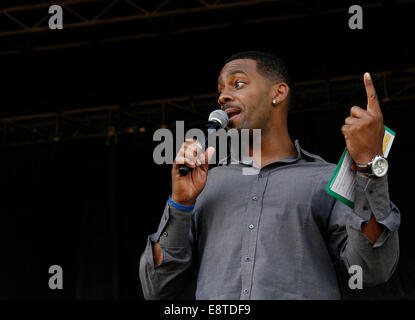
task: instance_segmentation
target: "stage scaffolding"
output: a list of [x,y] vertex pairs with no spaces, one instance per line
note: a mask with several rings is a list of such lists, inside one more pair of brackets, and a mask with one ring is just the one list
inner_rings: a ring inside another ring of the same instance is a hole
[[[72,109],[60,112],[13,116],[0,119],[0,127],[1,133],[0,146],[5,147],[44,143],[56,143],[69,140],[103,138],[115,138],[120,135],[129,134],[142,134],[155,131],[160,128],[174,129],[177,120],[184,120],[186,127],[201,127],[205,123],[209,113],[214,109],[218,108],[216,91],[206,94],[140,101],[134,101],[124,104],[107,105],[78,109]],[[356,104],[360,104],[351,97],[364,93],[361,74],[328,79],[294,83],[295,93],[290,113],[293,116],[314,112],[323,112],[333,110],[345,110]],[[391,71],[371,72],[380,98],[383,111],[391,108],[408,107],[415,99],[415,84],[414,80],[415,69],[407,69],[398,73]],[[361,101],[360,105],[365,108],[365,101]]]

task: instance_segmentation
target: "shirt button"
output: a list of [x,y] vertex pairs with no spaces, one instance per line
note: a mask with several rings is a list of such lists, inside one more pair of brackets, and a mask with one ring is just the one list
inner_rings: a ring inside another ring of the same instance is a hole
[[367,206],[363,206],[363,210],[367,211],[368,209],[368,207]]
[[166,237],[168,236],[168,232],[166,230],[164,233],[163,231],[163,236]]
[[248,258],[247,256],[245,259],[246,262],[249,262],[250,260],[249,256]]
[[258,197],[257,196],[253,196],[252,199],[256,201],[257,199],[258,201]]
[[248,294],[249,290],[248,292],[248,289],[245,289],[243,290],[244,294]]
[[253,223],[252,225],[251,223],[248,227],[249,229],[253,229],[254,227]]

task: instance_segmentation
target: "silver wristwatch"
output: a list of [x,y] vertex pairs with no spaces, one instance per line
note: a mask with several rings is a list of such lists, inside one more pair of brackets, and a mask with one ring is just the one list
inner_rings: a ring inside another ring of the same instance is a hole
[[363,173],[367,173],[370,177],[382,177],[387,174],[388,168],[388,163],[386,159],[382,156],[380,155],[376,155],[372,160],[372,161],[367,164],[360,164],[356,163],[355,165],[356,171]]

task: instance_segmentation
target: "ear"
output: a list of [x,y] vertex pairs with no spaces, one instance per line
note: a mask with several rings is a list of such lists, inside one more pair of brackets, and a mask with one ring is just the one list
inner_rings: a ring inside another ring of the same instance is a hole
[[289,86],[284,82],[280,82],[280,83],[273,85],[271,92],[272,92],[272,104],[275,106],[284,102],[287,100],[289,93]]

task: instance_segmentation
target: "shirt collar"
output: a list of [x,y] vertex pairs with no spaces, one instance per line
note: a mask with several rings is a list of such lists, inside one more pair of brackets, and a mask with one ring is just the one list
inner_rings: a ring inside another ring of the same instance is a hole
[[[297,138],[294,142],[294,145],[297,151],[297,156],[295,157],[290,157],[284,158],[277,160],[272,163],[282,163],[280,164],[287,163],[285,164],[297,162],[298,160],[303,159],[309,161],[314,161],[318,159],[321,160],[321,157],[318,156],[310,153],[303,149],[301,147]],[[232,159],[232,163],[237,163],[248,166],[253,167],[260,168],[253,162],[252,158],[246,156],[242,156],[240,161],[230,155],[224,159],[220,161],[219,160],[219,165],[226,165],[228,160],[228,159]]]

